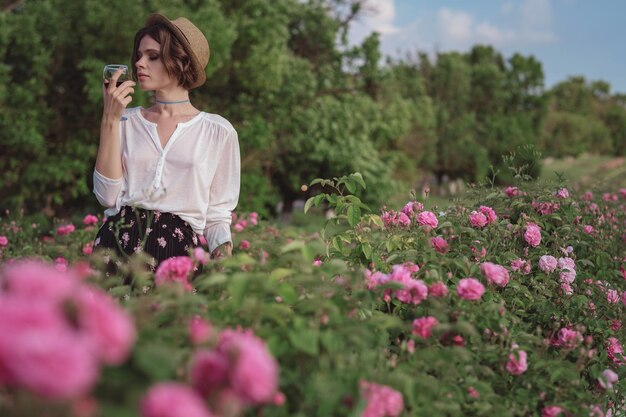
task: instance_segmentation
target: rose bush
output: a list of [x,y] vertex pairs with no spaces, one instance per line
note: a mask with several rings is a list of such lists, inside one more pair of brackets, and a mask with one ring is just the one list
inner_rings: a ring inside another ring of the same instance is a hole
[[[101,416],[255,415],[272,416],[591,416],[624,415],[626,276],[625,196],[618,190],[590,195],[528,188],[521,184],[509,190],[484,190],[471,204],[428,210],[417,200],[375,215],[356,196],[365,183],[358,174],[337,179],[314,181],[336,192],[320,194],[307,202],[306,210],[325,203],[337,213],[318,234],[287,227],[276,227],[251,214],[234,218],[234,257],[210,261],[204,251],[173,262],[156,275],[150,272],[146,258],[115,259],[99,252],[84,254],[83,250],[96,233],[93,218],[79,226],[81,220],[37,227],[19,218],[1,219],[0,234],[3,238],[0,301],[0,415]],[[17,262],[19,257],[37,258],[42,264]],[[59,226],[75,225],[71,233],[56,233]],[[201,262],[204,269],[198,276],[190,272]],[[36,361],[27,360],[23,352],[35,355]]]

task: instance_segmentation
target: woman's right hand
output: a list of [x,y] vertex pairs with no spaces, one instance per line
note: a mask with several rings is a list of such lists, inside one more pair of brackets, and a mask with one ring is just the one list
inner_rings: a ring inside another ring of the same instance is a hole
[[116,87],[117,80],[121,76],[123,69],[118,69],[112,76],[111,80],[108,82],[103,82],[103,89],[102,87],[104,103],[103,114],[103,119],[110,118],[114,120],[119,120],[121,117],[124,110],[132,100],[131,94],[135,92],[133,88],[136,84],[134,81],[130,80],[124,82],[118,87]]

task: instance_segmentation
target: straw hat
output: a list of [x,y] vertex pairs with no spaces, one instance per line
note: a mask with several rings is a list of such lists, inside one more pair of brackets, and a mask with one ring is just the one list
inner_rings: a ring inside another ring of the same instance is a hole
[[191,59],[192,70],[196,76],[196,82],[189,88],[195,88],[200,86],[205,83],[206,79],[205,69],[208,63],[210,53],[208,41],[201,31],[192,23],[188,19],[181,17],[171,20],[160,14],[154,13],[149,15],[145,23],[145,28],[155,24],[161,24],[169,29],[173,34],[181,43]]

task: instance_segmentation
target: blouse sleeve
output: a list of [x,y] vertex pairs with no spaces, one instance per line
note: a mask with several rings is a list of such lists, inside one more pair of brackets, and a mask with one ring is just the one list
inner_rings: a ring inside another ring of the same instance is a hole
[[238,141],[238,135],[234,129],[229,133],[219,156],[215,174],[210,188],[209,201],[206,217],[206,226],[204,230],[204,234],[210,251],[227,242],[232,242],[230,227],[231,221],[231,214],[237,205],[239,197],[240,185],[240,153]]
[[118,179],[111,179],[104,176],[94,169],[93,178],[94,187],[93,191],[97,199],[102,206],[109,208],[115,207],[119,196],[123,186],[123,177]]

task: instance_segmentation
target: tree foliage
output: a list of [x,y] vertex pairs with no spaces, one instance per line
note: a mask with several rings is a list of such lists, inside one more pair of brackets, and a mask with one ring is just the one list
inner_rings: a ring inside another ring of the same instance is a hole
[[[515,54],[508,59],[489,45],[477,45],[467,52],[444,52],[431,57],[423,53],[383,62],[378,33],[373,33],[357,45],[348,45],[347,34],[351,24],[364,8],[361,0],[193,0],[129,2],[109,1],[28,0],[4,3],[0,19],[0,206],[58,215],[97,204],[91,193],[91,174],[97,149],[101,104],[101,69],[106,62],[128,63],[133,36],[150,12],[160,12],[169,17],[186,16],[204,31],[212,48],[206,84],[191,93],[196,107],[228,117],[238,129],[243,158],[243,189],[240,208],[269,214],[281,199],[289,208],[294,200],[304,198],[301,187],[315,177],[330,177],[360,170],[370,185],[362,197],[368,202],[385,203],[398,180],[411,181],[428,174],[480,182],[491,165],[504,174],[502,157],[523,144],[533,144],[546,155],[574,155],[588,151],[622,155],[626,152],[626,115],[624,95],[611,94],[607,82],[572,78],[545,92],[542,64],[533,57]],[[137,91],[130,106],[150,106],[151,95]],[[508,181],[506,173],[499,180]]]

